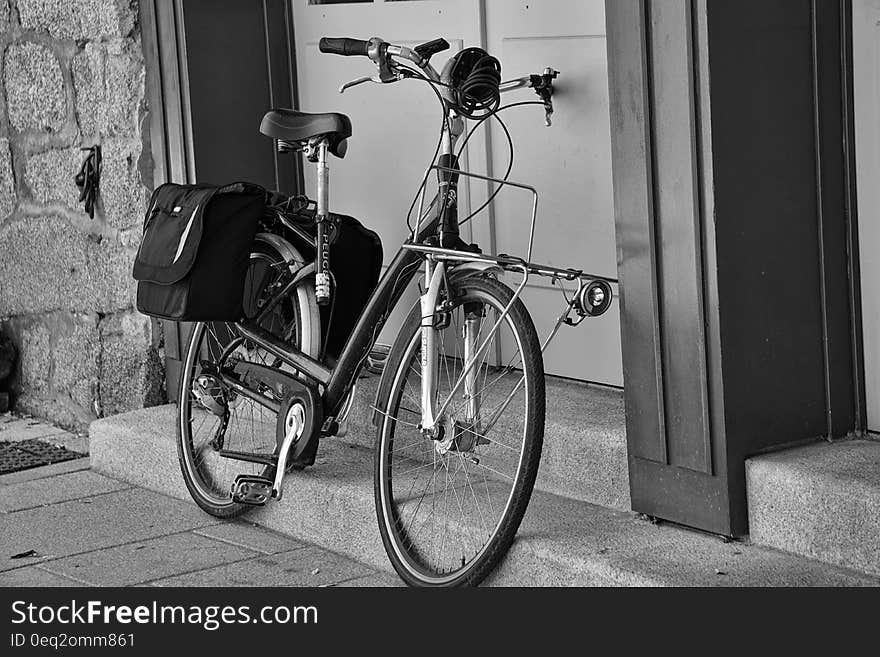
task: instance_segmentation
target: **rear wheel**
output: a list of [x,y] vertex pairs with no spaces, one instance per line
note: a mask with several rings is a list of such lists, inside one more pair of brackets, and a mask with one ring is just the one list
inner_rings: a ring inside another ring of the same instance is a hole
[[[203,510],[217,517],[228,518],[241,514],[250,507],[233,501],[231,495],[232,484],[238,474],[273,476],[275,467],[223,457],[220,450],[273,455],[276,442],[276,414],[257,402],[237,393],[220,380],[220,372],[234,372],[237,364],[254,363],[283,370],[287,367],[262,349],[240,337],[233,324],[221,322],[200,322],[194,324],[182,368],[178,400],[178,456],[185,483],[194,500]],[[258,235],[251,256],[245,284],[244,309],[246,317],[254,318],[266,301],[292,274],[291,269],[306,264],[291,246],[270,235]],[[271,311],[260,326],[315,358],[320,348],[320,324],[312,283],[303,282]],[[271,398],[273,393],[267,389],[259,393]]]
[[457,390],[439,421],[441,432],[433,437],[421,432],[421,311],[417,304],[403,326],[386,365],[393,378],[387,398],[379,402],[380,419],[374,466],[375,503],[382,540],[394,568],[408,584],[423,586],[477,585],[503,558],[511,544],[526,510],[537,474],[544,433],[545,387],[542,356],[531,317],[518,299],[493,336],[490,331],[514,295],[507,286],[486,277],[467,278],[451,294],[451,310],[441,321],[437,400],[438,410],[462,374],[465,350],[463,338],[467,321],[477,336],[477,345],[489,340],[488,348],[478,356],[470,394]]

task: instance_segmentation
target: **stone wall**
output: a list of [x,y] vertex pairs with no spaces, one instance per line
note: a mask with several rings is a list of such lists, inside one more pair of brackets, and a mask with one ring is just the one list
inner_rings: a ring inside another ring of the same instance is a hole
[[[144,88],[145,73],[138,24],[137,0],[0,0],[0,319],[0,331],[11,335],[20,353],[18,370],[12,382],[15,407],[78,430],[95,418],[162,402],[164,394],[160,330],[157,325],[133,310],[134,289],[131,268],[152,180]],[[94,220],[85,213],[73,181],[85,155],[79,148],[100,143],[104,157],[100,193]]]

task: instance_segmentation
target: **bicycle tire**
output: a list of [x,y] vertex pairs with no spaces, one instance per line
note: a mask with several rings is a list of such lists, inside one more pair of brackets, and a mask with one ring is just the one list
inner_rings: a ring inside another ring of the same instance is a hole
[[[374,453],[374,497],[378,523],[384,547],[395,570],[406,583],[412,586],[471,586],[479,584],[501,561],[512,544],[528,505],[537,475],[543,441],[545,413],[545,385],[542,355],[533,322],[521,300],[517,299],[512,305],[508,318],[513,331],[517,334],[525,378],[525,416],[521,456],[513,485],[504,510],[488,541],[472,559],[460,568],[448,573],[430,572],[418,550],[422,550],[402,527],[405,510],[395,508],[393,454],[398,449],[394,445],[396,426],[402,422],[398,415],[406,379],[416,352],[420,346],[421,309],[417,303],[406,319],[393,347],[387,365],[393,377],[387,398],[379,401],[378,408],[381,416]],[[484,276],[474,276],[463,280],[451,296],[458,298],[462,306],[469,301],[489,300],[497,309],[506,307],[513,297],[512,291],[502,283]],[[437,497],[435,484],[432,506]],[[415,513],[423,503],[424,493]]]

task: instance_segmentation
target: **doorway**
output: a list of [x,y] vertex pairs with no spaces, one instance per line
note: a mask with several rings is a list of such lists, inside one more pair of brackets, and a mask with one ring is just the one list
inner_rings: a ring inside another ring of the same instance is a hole
[[[373,64],[364,59],[323,56],[316,47],[321,36],[381,37],[390,42],[410,46],[439,37],[447,38],[453,49],[436,56],[435,67],[456,49],[481,46],[501,60],[503,80],[540,72],[548,65],[559,70],[552,129],[544,127],[543,110],[534,106],[514,108],[501,114],[514,141],[515,157],[510,180],[536,185],[540,202],[532,260],[616,278],[617,267],[612,200],[611,157],[604,0],[567,1],[563,0],[365,0],[343,3],[293,0],[299,104],[302,111],[340,111],[352,118],[353,134],[345,160],[332,162],[331,210],[356,216],[383,238],[387,261],[406,234],[405,214],[436,144],[440,115],[434,93],[411,82],[385,86],[363,85],[339,95],[339,84],[373,72]],[[619,310],[616,304],[606,315],[560,333],[545,353],[545,370],[550,374],[615,386],[623,386]],[[499,193],[492,212],[484,212],[472,221],[463,237],[477,242],[488,252],[523,255],[530,216],[530,199],[517,191]],[[502,176],[508,167],[508,144],[502,128],[496,124],[470,141],[461,166],[476,173]],[[558,288],[533,278],[523,295],[542,338],[549,332],[564,303]],[[462,212],[480,207],[490,191],[483,181],[460,185]],[[503,103],[534,100],[532,92],[524,90],[505,95]],[[305,170],[306,191],[314,188],[314,171]]]

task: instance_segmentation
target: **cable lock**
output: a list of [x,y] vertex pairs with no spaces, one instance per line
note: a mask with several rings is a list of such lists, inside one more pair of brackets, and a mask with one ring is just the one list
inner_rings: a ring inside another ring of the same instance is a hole
[[501,65],[498,59],[479,48],[468,48],[457,54],[450,62],[442,77],[449,85],[458,113],[467,118],[478,119],[495,111],[500,104]]

